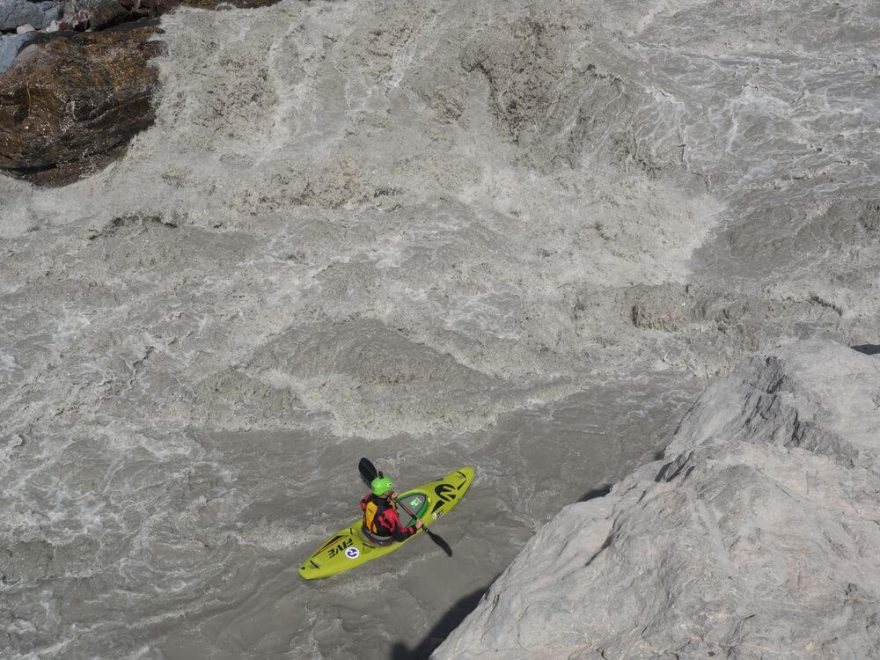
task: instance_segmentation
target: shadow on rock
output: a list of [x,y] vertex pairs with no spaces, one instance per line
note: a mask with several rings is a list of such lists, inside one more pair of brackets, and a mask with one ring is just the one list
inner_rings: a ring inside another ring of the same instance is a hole
[[601,484],[587,492],[576,501],[581,502],[585,502],[596,498],[603,497],[611,491],[613,484]]
[[867,355],[873,355],[880,354],[880,345],[870,344],[851,346],[851,348],[854,350]]
[[461,599],[450,609],[443,616],[419,644],[411,650],[404,642],[398,642],[392,647],[391,660],[420,660],[427,659],[430,655],[445,639],[476,607],[489,588],[488,586],[478,589]]

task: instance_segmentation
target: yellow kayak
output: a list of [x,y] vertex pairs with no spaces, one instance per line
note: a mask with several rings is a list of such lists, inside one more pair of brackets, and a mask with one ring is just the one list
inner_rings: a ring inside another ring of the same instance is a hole
[[[302,578],[309,580],[329,577],[349,570],[395,551],[405,543],[421,534],[424,528],[402,542],[394,542],[389,545],[379,545],[366,539],[362,531],[363,521],[359,519],[347,528],[333,535],[300,567],[299,572]],[[475,474],[473,467],[464,467],[437,480],[406,491],[398,499],[398,508],[403,526],[410,526],[419,518],[427,525],[445,515],[458,503],[473,481]],[[415,519],[405,512],[404,508],[415,514]]]

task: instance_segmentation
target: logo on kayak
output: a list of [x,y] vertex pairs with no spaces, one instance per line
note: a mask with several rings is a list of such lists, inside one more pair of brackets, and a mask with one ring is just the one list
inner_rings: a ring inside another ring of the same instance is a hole
[[455,487],[447,483],[442,483],[435,488],[435,492],[440,500],[445,503],[454,500],[456,497],[456,491]]
[[447,503],[454,501],[457,495],[455,487],[447,483],[442,483],[435,487],[435,492],[438,498],[438,500],[432,510],[432,514],[434,514],[434,519],[436,520],[439,510]]
[[[344,541],[335,547],[334,547],[329,550],[329,556],[331,559],[339,554],[345,552],[346,556],[352,557],[347,553],[353,549],[357,553],[357,549],[352,547],[353,545],[353,541],[350,537]],[[357,554],[353,555],[356,557]]]
[[327,542],[318,552],[322,552],[326,550],[345,537],[342,533],[334,537]]
[[434,512],[432,516],[434,520],[436,520],[444,515],[445,512],[441,510]]
[[358,558],[359,554],[360,554],[358,548],[354,547],[349,547],[345,552],[346,556],[350,559],[354,559]]

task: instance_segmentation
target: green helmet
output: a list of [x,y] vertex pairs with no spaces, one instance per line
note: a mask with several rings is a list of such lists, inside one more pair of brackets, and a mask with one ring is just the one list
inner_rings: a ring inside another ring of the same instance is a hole
[[378,477],[372,480],[371,485],[373,494],[377,496],[382,496],[392,490],[394,485],[390,478],[382,476],[383,477]]

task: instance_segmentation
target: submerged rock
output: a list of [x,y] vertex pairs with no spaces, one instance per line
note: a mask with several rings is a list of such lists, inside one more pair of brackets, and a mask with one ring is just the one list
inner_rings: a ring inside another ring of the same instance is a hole
[[812,341],[756,356],[707,389],[682,422],[663,460],[643,467],[615,486],[610,495],[567,507],[529,542],[520,555],[492,586],[475,610],[435,653],[439,658],[609,657],[708,656],[869,657],[880,647],[880,501],[880,360],[833,343]]
[[38,183],[66,183],[106,165],[120,153],[132,136],[153,123],[155,115],[151,102],[158,80],[157,70],[148,61],[161,52],[161,43],[149,40],[157,31],[154,22],[141,22],[105,32],[80,34],[64,33],[30,44],[20,52],[11,67],[0,75],[0,166],[6,173]]

